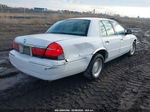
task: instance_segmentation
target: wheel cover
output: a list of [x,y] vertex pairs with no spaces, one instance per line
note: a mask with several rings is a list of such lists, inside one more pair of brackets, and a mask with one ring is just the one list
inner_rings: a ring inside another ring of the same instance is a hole
[[132,56],[135,52],[135,48],[136,50],[134,42],[133,44],[130,52]]
[[93,65],[92,71],[92,75],[96,78],[98,77],[101,72],[103,64],[102,63],[102,59],[98,58],[99,59],[96,59]]

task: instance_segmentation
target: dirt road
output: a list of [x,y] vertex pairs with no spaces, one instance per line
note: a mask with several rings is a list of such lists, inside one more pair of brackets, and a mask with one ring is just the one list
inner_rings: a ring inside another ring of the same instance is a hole
[[[54,109],[90,109],[94,111],[113,111],[124,112],[122,111],[149,112],[150,110],[150,52],[149,35],[143,36],[139,38],[140,42],[137,46],[137,52],[133,57],[129,57],[125,55],[121,57],[106,64],[104,70],[100,79],[95,81],[88,81],[80,74],[66,78],[51,82],[41,80],[19,73],[15,76],[3,79],[0,79],[0,110],[16,109],[23,110],[32,110],[30,109],[37,110],[50,110],[54,111]],[[136,32],[137,34],[142,32]]]

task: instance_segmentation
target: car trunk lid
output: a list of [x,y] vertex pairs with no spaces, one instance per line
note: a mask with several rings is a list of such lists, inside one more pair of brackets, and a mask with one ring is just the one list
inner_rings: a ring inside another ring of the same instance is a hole
[[[70,35],[72,36],[68,35],[53,34],[35,34],[37,35],[32,35],[20,36],[15,39],[15,42],[19,43],[19,44],[32,47],[47,48],[47,46],[53,42],[56,42],[68,39],[74,38],[74,36]],[[76,37],[77,39],[77,36]]]
[[57,34],[36,34],[34,35],[29,35],[16,37],[14,41],[18,44],[19,44],[19,52],[25,54],[33,56],[32,55],[32,48],[41,48],[46,49],[51,43],[56,42],[62,41],[74,38],[79,38],[80,36],[67,35]]

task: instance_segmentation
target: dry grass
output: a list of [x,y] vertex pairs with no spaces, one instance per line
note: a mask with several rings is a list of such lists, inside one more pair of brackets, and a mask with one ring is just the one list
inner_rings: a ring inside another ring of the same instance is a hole
[[[66,14],[50,13],[51,14],[45,13],[46,14],[38,13],[31,14],[31,13],[26,14],[20,13],[0,13],[0,23],[16,24],[20,23],[21,24],[37,24],[35,25],[39,24],[42,25],[40,24],[45,24],[49,23],[52,24],[56,22],[57,21],[69,18],[80,17],[102,17],[98,15],[86,14]],[[26,18],[31,18],[29,19]],[[20,18],[17,18],[18,17]]]
[[[102,16],[101,16],[97,14],[98,15],[94,14],[96,15],[90,14],[68,14],[52,13],[24,13],[26,14],[22,13],[0,13],[0,24],[26,24],[37,25],[52,24],[56,22],[57,21],[69,18],[82,17],[104,17]],[[129,26],[131,26],[137,24],[139,26],[140,26],[145,23],[142,22],[144,21],[138,21],[134,19],[128,18],[124,18],[114,17],[122,23],[124,24],[124,23]]]
[[35,16],[38,17],[38,16],[41,17],[42,15],[41,13],[39,16],[39,13],[33,13],[35,14],[31,13],[8,13],[10,12],[6,13],[1,13],[0,11],[0,17],[9,16],[13,16],[11,17],[16,16],[21,16],[25,17],[23,16],[28,17],[28,16],[35,17]]
[[[31,13],[26,14],[22,13],[0,13],[0,50],[12,49],[11,44],[13,39],[17,36],[32,34],[41,33],[45,32],[49,27],[57,21],[69,18],[82,17],[103,17],[99,15],[87,14],[69,14],[51,13],[44,13],[46,14],[39,13],[35,13],[31,14]],[[120,22],[128,27],[140,27],[148,25],[148,23],[143,23],[143,21],[140,21],[136,19],[126,18],[117,18],[119,17],[115,18],[120,21]]]

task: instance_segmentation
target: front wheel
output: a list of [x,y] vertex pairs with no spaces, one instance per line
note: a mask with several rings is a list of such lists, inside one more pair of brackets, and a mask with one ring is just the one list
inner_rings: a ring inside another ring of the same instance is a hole
[[104,59],[102,55],[100,54],[95,54],[90,63],[86,71],[85,70],[84,76],[87,77],[87,78],[92,80],[95,79],[99,78],[100,75],[104,65]]
[[134,41],[128,54],[129,56],[133,56],[135,54],[136,48],[136,42]]

